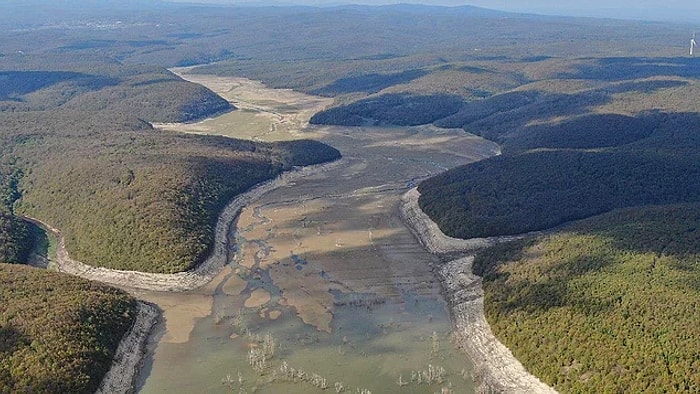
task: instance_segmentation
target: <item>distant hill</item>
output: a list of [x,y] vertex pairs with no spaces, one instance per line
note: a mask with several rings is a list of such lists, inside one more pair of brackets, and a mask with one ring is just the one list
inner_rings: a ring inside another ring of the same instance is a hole
[[5,112],[41,111],[55,109],[75,111],[119,113],[154,122],[178,122],[194,120],[234,108],[228,102],[202,86],[187,82],[164,69],[151,66],[123,65],[98,58],[83,62],[74,60],[67,53],[47,56],[10,56],[0,62],[0,107]]

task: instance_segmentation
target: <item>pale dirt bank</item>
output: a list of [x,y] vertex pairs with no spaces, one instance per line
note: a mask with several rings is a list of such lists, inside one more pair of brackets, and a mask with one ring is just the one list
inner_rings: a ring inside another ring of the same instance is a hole
[[[454,326],[453,339],[457,345],[467,353],[474,363],[475,382],[479,392],[517,393],[557,393],[553,389],[528,372],[512,354],[493,334],[484,314],[484,296],[481,277],[472,274],[472,263],[475,256],[471,255],[450,262],[439,268],[438,275],[442,281],[447,300],[451,304]],[[520,236],[465,240],[448,237],[438,227],[420,208],[418,204],[419,192],[414,188],[403,195],[400,209],[401,215],[406,224],[423,245],[432,253],[469,252],[501,242],[521,238]]]
[[182,292],[199,288],[212,280],[226,264],[228,255],[227,249],[229,228],[235,221],[240,210],[248,204],[274,189],[285,186],[297,179],[328,170],[342,163],[342,159],[334,162],[298,168],[284,173],[272,180],[259,184],[248,191],[238,196],[227,205],[220,215],[216,225],[214,249],[210,257],[197,267],[189,271],[171,274],[143,273],[145,272],[117,270],[91,266],[73,259],[69,255],[65,245],[65,239],[60,235],[60,231],[46,223],[30,218],[26,218],[55,233],[59,239],[56,261],[50,267],[62,272],[116,286],[153,291],[174,292]]
[[154,305],[138,301],[138,313],[135,321],[132,327],[122,340],[116,352],[110,369],[104,377],[96,394],[111,394],[134,393],[134,383],[143,364],[143,357],[145,354],[147,341],[152,330],[160,316],[160,310]]

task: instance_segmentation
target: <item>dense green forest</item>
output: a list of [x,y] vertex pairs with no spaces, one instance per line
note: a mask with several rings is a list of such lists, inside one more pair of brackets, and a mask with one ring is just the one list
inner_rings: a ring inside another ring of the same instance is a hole
[[14,203],[20,196],[18,185],[22,175],[21,171],[16,168],[12,159],[3,157],[3,159],[0,163],[0,261],[7,263],[22,263],[26,261],[32,249],[35,237],[32,229],[30,225],[21,219],[14,215],[13,207]]
[[136,312],[136,302],[124,292],[68,275],[17,265],[0,264],[0,358],[0,393],[30,392],[35,393],[94,393],[112,362],[112,358],[120,340],[133,323]]
[[700,222],[700,204],[690,204],[619,210],[578,223],[550,236],[500,245],[478,253],[473,270],[484,278],[485,312],[495,334],[529,370],[561,392],[696,392],[700,390],[700,317],[700,234],[697,227]]
[[[468,237],[513,234],[550,228],[566,222],[600,214],[618,208],[656,204],[700,201],[700,164],[697,148],[700,136],[700,117],[693,99],[700,88],[700,72],[696,60],[643,59],[606,61],[566,61],[567,69],[542,73],[547,78],[565,75],[574,79],[563,81],[559,79],[531,82],[513,91],[466,103],[461,111],[434,124],[444,127],[459,127],[497,142],[502,146],[503,155],[448,171],[422,183],[420,205],[446,233],[459,237]],[[573,62],[577,69],[588,70],[588,64],[602,63],[610,65],[604,70],[576,73],[568,72]],[[627,74],[648,79],[624,79]],[[657,71],[657,78],[649,78]],[[668,62],[675,67],[664,67]]]
[[[438,223],[443,231],[452,236],[465,238],[515,234],[551,228],[563,223],[603,213],[618,208],[656,204],[700,201],[700,176],[699,155],[680,155],[676,152],[651,152],[647,150],[618,149],[590,151],[566,150],[539,150],[513,155],[503,155],[447,171],[420,184],[421,197],[419,201],[422,209]],[[697,147],[700,128],[690,127],[678,131],[688,133],[688,139]]]
[[29,224],[13,215],[9,213],[0,210],[0,261],[11,263],[22,263],[26,261],[32,248],[34,238]]

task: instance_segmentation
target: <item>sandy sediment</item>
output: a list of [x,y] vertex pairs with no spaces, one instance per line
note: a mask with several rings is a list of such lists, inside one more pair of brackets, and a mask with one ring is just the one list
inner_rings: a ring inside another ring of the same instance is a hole
[[[449,262],[441,267],[438,272],[445,291],[447,300],[451,306],[454,326],[453,338],[456,344],[468,354],[475,366],[475,375],[479,392],[517,393],[557,393],[553,389],[528,372],[512,354],[493,334],[484,314],[484,295],[482,287],[482,279],[472,273],[473,254]],[[498,243],[524,237],[519,236],[464,240],[449,237],[442,233],[439,228],[420,208],[418,204],[419,192],[414,188],[403,195],[400,209],[401,217],[425,248],[432,253],[469,252]]]
[[334,162],[297,168],[287,172],[283,173],[274,179],[260,184],[233,199],[224,209],[220,215],[216,225],[214,246],[212,254],[201,264],[189,271],[172,274],[147,273],[135,271],[116,270],[92,266],[75,260],[70,257],[65,246],[65,238],[60,235],[60,231],[46,223],[30,218],[26,218],[57,234],[59,241],[57,248],[57,260],[52,268],[62,272],[112,285],[145,290],[158,291],[182,292],[198,288],[211,281],[221,270],[227,262],[228,254],[228,230],[242,208],[270,191],[287,185],[297,179],[326,171],[341,164],[342,159]]
[[158,308],[154,305],[139,301],[137,303],[138,311],[135,322],[132,327],[119,344],[110,369],[104,377],[97,391],[98,394],[107,393],[113,394],[130,393],[134,392],[134,383],[142,366],[148,338],[160,315]]

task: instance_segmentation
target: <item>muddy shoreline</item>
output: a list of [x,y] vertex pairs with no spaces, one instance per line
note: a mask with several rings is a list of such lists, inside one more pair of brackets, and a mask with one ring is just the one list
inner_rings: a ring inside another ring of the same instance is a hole
[[463,252],[466,256],[448,262],[437,269],[436,273],[442,283],[445,297],[450,305],[454,328],[453,340],[461,350],[467,353],[474,364],[474,375],[478,392],[537,393],[557,393],[553,389],[528,372],[512,354],[493,334],[484,314],[484,296],[481,277],[472,274],[473,252],[477,249],[490,246],[497,243],[522,238],[526,235],[465,240],[448,237],[439,228],[420,208],[418,204],[419,193],[415,187],[402,196],[400,210],[402,220],[425,248],[433,254],[441,254]]
[[[325,172],[338,166],[344,165],[353,169],[342,176],[353,180],[368,163],[362,160],[355,162],[346,158],[335,162],[299,168],[281,175],[275,179],[261,184],[234,199],[222,212],[217,222],[214,248],[209,258],[193,270],[176,274],[153,274],[130,271],[121,271],[92,267],[71,259],[66,251],[64,240],[56,229],[42,223],[43,227],[58,235],[57,261],[52,265],[60,271],[128,289],[177,293],[199,288],[213,280],[222,271],[226,264],[231,226],[236,226],[243,208],[277,188],[292,185],[301,178]],[[506,368],[502,368],[503,361],[509,361],[508,356],[517,363],[508,350],[495,340],[483,316],[483,293],[479,293],[481,286],[480,278],[464,276],[471,273],[470,261],[456,260],[441,268],[450,267],[446,272],[424,270],[431,283],[437,277],[441,281],[444,298],[450,305],[453,318],[455,343],[469,354],[477,368],[477,383],[482,391],[513,392],[552,392],[524,370],[520,364],[520,371],[509,363]],[[383,246],[377,220],[392,220],[377,214],[370,214],[374,208],[383,208],[385,201],[371,201],[368,195],[365,205],[360,206],[370,223],[367,228],[371,249],[386,248],[394,250],[395,255],[391,255],[402,263],[381,274],[394,275],[393,269],[404,266],[403,253],[410,249],[409,244],[415,245],[413,238],[404,228],[408,228],[429,252],[438,255],[449,252],[462,254],[507,239],[513,239],[517,237],[469,240],[463,240],[446,237],[417,205],[418,191],[412,190],[401,198],[399,205],[401,219],[396,218],[396,205],[392,209],[394,222],[404,230],[406,240],[397,244],[390,226],[384,229],[387,245]],[[445,144],[454,138],[465,138],[445,135],[409,138],[405,142],[408,152],[415,150],[423,155],[405,157],[394,141],[386,141],[370,134],[366,141],[359,139],[370,149],[382,148],[379,158],[372,164],[382,167],[384,162],[402,162],[413,165],[419,163],[423,172],[412,170],[406,174],[413,176],[416,172],[426,176],[434,174],[436,164],[431,156],[434,152],[423,147]],[[137,346],[125,351],[130,357],[117,356],[113,367],[103,381],[102,392],[134,392],[133,380],[124,371],[133,370],[137,373],[143,362],[143,350]],[[333,250],[347,248],[354,258],[368,259],[365,255],[353,250],[345,242],[359,236],[351,232],[342,233],[343,228],[333,228],[326,223],[324,232],[320,227],[310,233],[328,238]],[[467,160],[477,160],[497,153],[497,147],[476,145],[474,149],[456,152],[451,149],[445,151],[461,159],[456,162],[447,161],[439,167],[439,171]],[[367,277],[348,271],[346,275],[360,287],[367,286]],[[294,130],[305,127],[304,118],[291,117]],[[320,128],[312,131],[313,137],[326,140],[329,136]],[[304,215],[314,214],[314,209],[324,210],[323,200],[318,200],[319,207],[305,211]],[[139,342],[129,337],[138,329],[134,328],[121,344]],[[302,106],[309,113],[324,102],[313,102],[310,107]],[[469,335],[484,333],[490,334],[483,336],[481,341],[475,341]],[[393,201],[398,199],[398,190],[404,188],[392,183],[395,193]],[[494,350],[485,342],[490,341],[502,347]],[[135,327],[146,327],[151,323],[135,323]],[[144,341],[148,340],[150,330],[144,330]],[[350,196],[359,197],[357,189],[351,192]],[[343,138],[350,139],[343,133],[333,138]],[[140,303],[139,316],[149,311],[143,311]],[[373,286],[380,287],[385,284],[372,282]],[[469,282],[466,294],[462,286]],[[477,304],[469,304],[470,300],[477,300]],[[125,361],[124,365],[118,365],[116,361]],[[293,246],[301,248],[301,243]],[[415,246],[423,254],[423,249]],[[501,354],[505,348],[506,356]],[[464,303],[465,310],[460,309]]]

